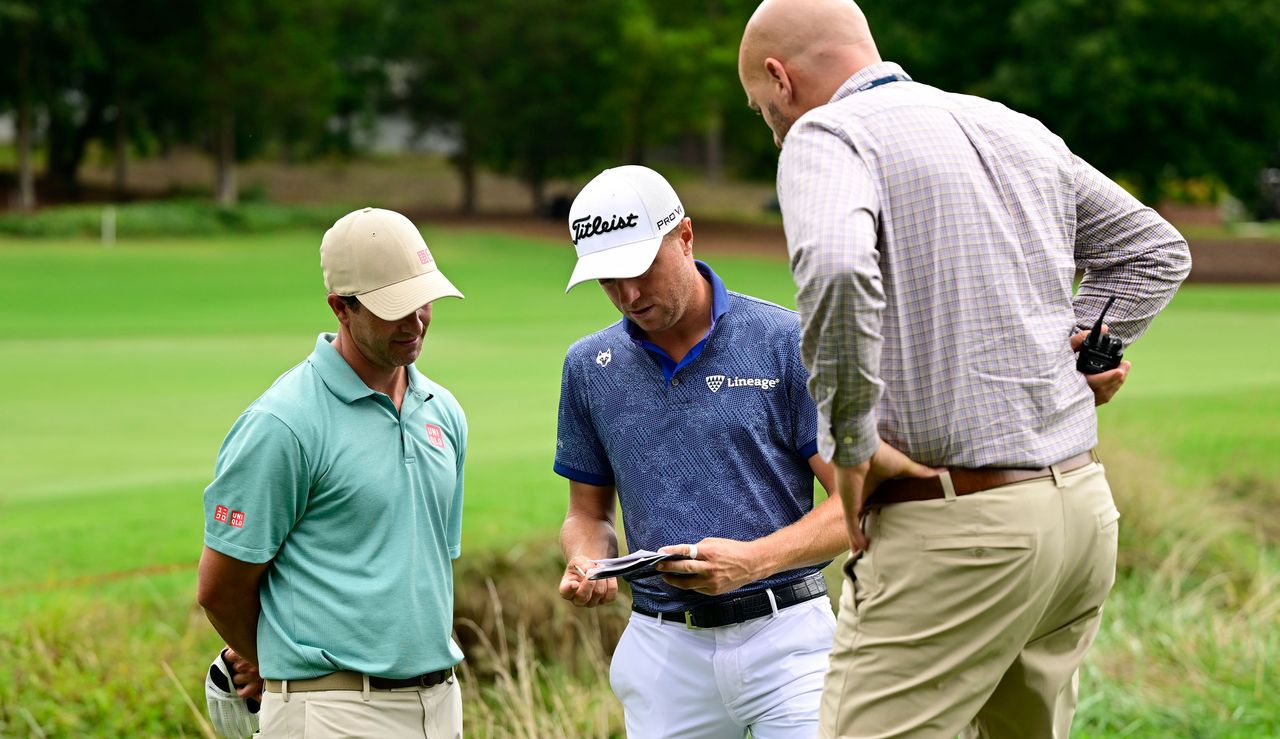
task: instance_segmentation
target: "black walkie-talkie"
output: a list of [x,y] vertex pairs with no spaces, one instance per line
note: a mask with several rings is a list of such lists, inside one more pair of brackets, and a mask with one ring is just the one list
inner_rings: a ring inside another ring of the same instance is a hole
[[1088,375],[1096,374],[1116,368],[1120,363],[1123,356],[1124,346],[1122,340],[1102,332],[1103,318],[1115,299],[1112,295],[1108,300],[1093,327],[1080,349],[1077,360],[1077,369],[1082,373]]

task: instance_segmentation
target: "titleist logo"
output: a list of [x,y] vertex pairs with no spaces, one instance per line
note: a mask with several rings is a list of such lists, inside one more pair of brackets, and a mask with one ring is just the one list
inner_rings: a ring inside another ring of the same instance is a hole
[[575,246],[581,239],[588,238],[613,231],[637,226],[639,215],[632,213],[627,216],[614,215],[608,221],[601,217],[588,215],[574,220],[571,224],[574,235],[573,242]]

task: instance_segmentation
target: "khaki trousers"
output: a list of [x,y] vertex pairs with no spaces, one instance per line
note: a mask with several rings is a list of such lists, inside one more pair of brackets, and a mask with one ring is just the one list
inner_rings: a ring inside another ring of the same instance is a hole
[[956,498],[889,505],[872,511],[865,520],[870,549],[847,565],[836,633],[820,711],[821,736],[842,738],[935,737],[1067,738],[1076,703],[1078,668],[1097,631],[1103,603],[1114,582],[1119,515],[1100,463],[1053,477],[1019,483]]
[[395,739],[412,737],[418,739],[460,739],[462,735],[462,717],[461,696],[458,682],[454,679],[426,689],[412,688],[362,691],[342,690],[288,693],[263,693],[259,736],[265,739],[331,739],[344,738]]

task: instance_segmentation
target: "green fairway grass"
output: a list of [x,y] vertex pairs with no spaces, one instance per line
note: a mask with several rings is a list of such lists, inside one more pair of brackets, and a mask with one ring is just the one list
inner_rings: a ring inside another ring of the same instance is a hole
[[[201,544],[202,498],[221,439],[240,412],[280,374],[308,355],[318,334],[337,325],[325,304],[318,257],[319,233],[288,233],[269,236],[167,239],[125,242],[108,249],[90,241],[0,241],[0,300],[6,320],[0,348],[0,648],[54,612],[66,623],[107,603],[127,609],[189,607]],[[1128,386],[1099,414],[1104,455],[1143,492],[1125,510],[1124,563],[1113,618],[1100,638],[1098,661],[1085,675],[1128,698],[1084,703],[1080,728],[1088,736],[1153,735],[1190,726],[1205,735],[1231,735],[1210,686],[1179,686],[1171,693],[1127,691],[1125,667],[1106,660],[1128,652],[1125,639],[1149,639],[1183,594],[1201,586],[1205,628],[1244,628],[1239,664],[1205,663],[1205,668],[1229,682],[1251,729],[1275,727],[1276,698],[1250,692],[1268,674],[1250,659],[1279,657],[1276,641],[1249,642],[1266,624],[1231,624],[1227,608],[1249,608],[1245,595],[1276,601],[1275,518],[1280,494],[1280,287],[1188,286],[1127,356],[1135,363]],[[419,368],[455,393],[467,413],[470,429],[462,553],[543,551],[552,546],[565,508],[567,484],[551,472],[557,399],[564,351],[574,340],[617,319],[599,288],[586,284],[567,296],[563,289],[573,262],[570,246],[492,233],[428,228],[424,231],[439,263],[468,299],[438,301]],[[1244,521],[1190,553],[1179,551],[1183,528],[1169,529],[1170,542],[1151,544],[1161,533],[1130,514],[1159,494],[1208,518],[1234,515]],[[791,306],[794,292],[784,260],[716,255],[709,259],[730,287]],[[4,724],[5,702],[27,694],[0,675],[0,735],[27,732]],[[216,639],[197,617],[184,635],[182,644],[212,644]],[[169,726],[189,718],[179,702],[144,726]],[[1149,647],[1173,664],[1179,651],[1156,639]],[[1246,569],[1248,577],[1227,573],[1224,585],[1213,580],[1215,569]],[[1200,495],[1238,507],[1194,507]],[[183,664],[183,676],[198,675],[202,664]],[[1165,699],[1178,701],[1161,714],[1154,707]],[[1234,653],[1208,646],[1222,660]]]

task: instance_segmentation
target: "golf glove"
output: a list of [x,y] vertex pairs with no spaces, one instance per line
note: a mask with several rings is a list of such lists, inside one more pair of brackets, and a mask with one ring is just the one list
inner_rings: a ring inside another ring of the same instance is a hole
[[258,702],[242,698],[235,691],[234,683],[232,679],[233,672],[220,651],[209,668],[205,688],[209,716],[213,727],[218,734],[229,739],[243,739],[255,733],[259,729]]

